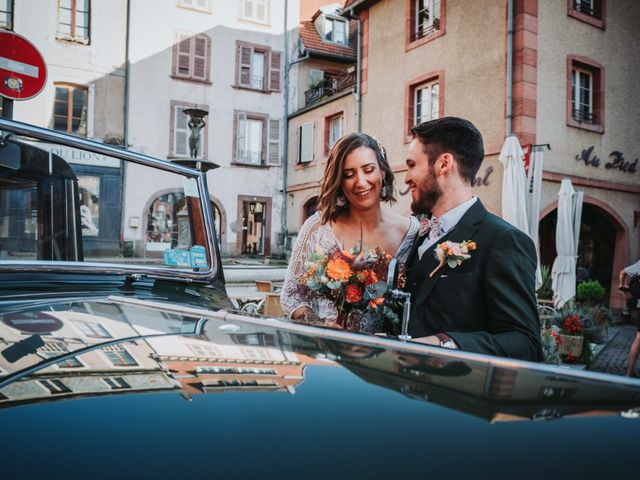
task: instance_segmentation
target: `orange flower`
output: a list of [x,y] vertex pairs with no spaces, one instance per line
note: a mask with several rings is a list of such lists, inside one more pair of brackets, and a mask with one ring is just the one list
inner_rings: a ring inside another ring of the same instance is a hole
[[362,297],[363,290],[359,285],[355,284],[349,284],[346,288],[346,302],[351,303],[358,302]]
[[344,257],[348,259],[353,260],[355,259],[355,255],[352,254],[347,250],[342,249],[341,252]]
[[327,275],[331,280],[344,281],[348,280],[352,273],[350,265],[346,261],[341,258],[332,258],[327,265]]
[[477,247],[476,243],[472,241],[468,241],[467,243],[467,247],[468,251],[471,251],[476,249]]
[[364,273],[365,277],[365,284],[368,285],[373,284],[378,282],[378,278],[375,272],[373,271],[366,270]]
[[375,299],[369,301],[369,306],[374,309],[375,309],[384,302],[384,296],[382,296]]

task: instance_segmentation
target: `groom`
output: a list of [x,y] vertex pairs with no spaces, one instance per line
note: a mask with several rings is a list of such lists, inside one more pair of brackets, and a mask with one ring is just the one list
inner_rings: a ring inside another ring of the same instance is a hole
[[[542,359],[535,291],[536,254],[534,244],[527,235],[486,210],[481,201],[473,196],[472,183],[484,156],[482,135],[471,122],[461,118],[446,117],[418,124],[412,129],[413,139],[409,147],[405,181],[412,193],[412,211],[431,216],[423,225],[407,261],[406,288],[411,294],[412,306],[409,332],[417,342],[475,352],[536,361]],[[446,252],[443,263],[436,256],[437,246],[447,241],[452,242],[455,249],[461,242],[470,241],[467,258],[453,268],[447,262]]]

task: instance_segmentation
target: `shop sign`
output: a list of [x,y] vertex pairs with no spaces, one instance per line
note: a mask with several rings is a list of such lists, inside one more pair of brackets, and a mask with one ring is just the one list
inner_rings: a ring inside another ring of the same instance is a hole
[[120,168],[120,161],[119,159],[96,153],[74,148],[66,147],[57,144],[34,142],[29,142],[35,146],[50,152],[60,157],[70,164],[79,164],[100,167]]
[[[604,166],[606,170],[616,169],[626,173],[633,174],[637,173],[639,159],[637,158],[632,162],[625,160],[623,152],[617,151],[612,151],[608,157],[611,161],[606,162]],[[587,166],[600,167],[601,163],[601,159],[596,155],[594,155],[594,146],[591,146],[575,156],[575,160],[584,162]]]

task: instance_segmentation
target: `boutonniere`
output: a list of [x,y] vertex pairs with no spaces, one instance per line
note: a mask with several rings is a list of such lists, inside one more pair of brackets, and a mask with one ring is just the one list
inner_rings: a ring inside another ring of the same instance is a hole
[[438,244],[434,253],[436,258],[439,262],[438,266],[430,273],[429,278],[433,277],[436,273],[446,265],[454,269],[472,256],[468,253],[476,249],[476,243],[470,240],[460,242],[454,242],[448,241]]

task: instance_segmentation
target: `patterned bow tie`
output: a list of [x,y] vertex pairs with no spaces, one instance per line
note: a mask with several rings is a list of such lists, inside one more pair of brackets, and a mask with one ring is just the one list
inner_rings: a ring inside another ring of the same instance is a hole
[[440,237],[441,233],[441,223],[440,218],[436,217],[432,217],[431,219],[425,217],[420,221],[419,234],[420,238],[430,232],[430,236],[436,238]]

